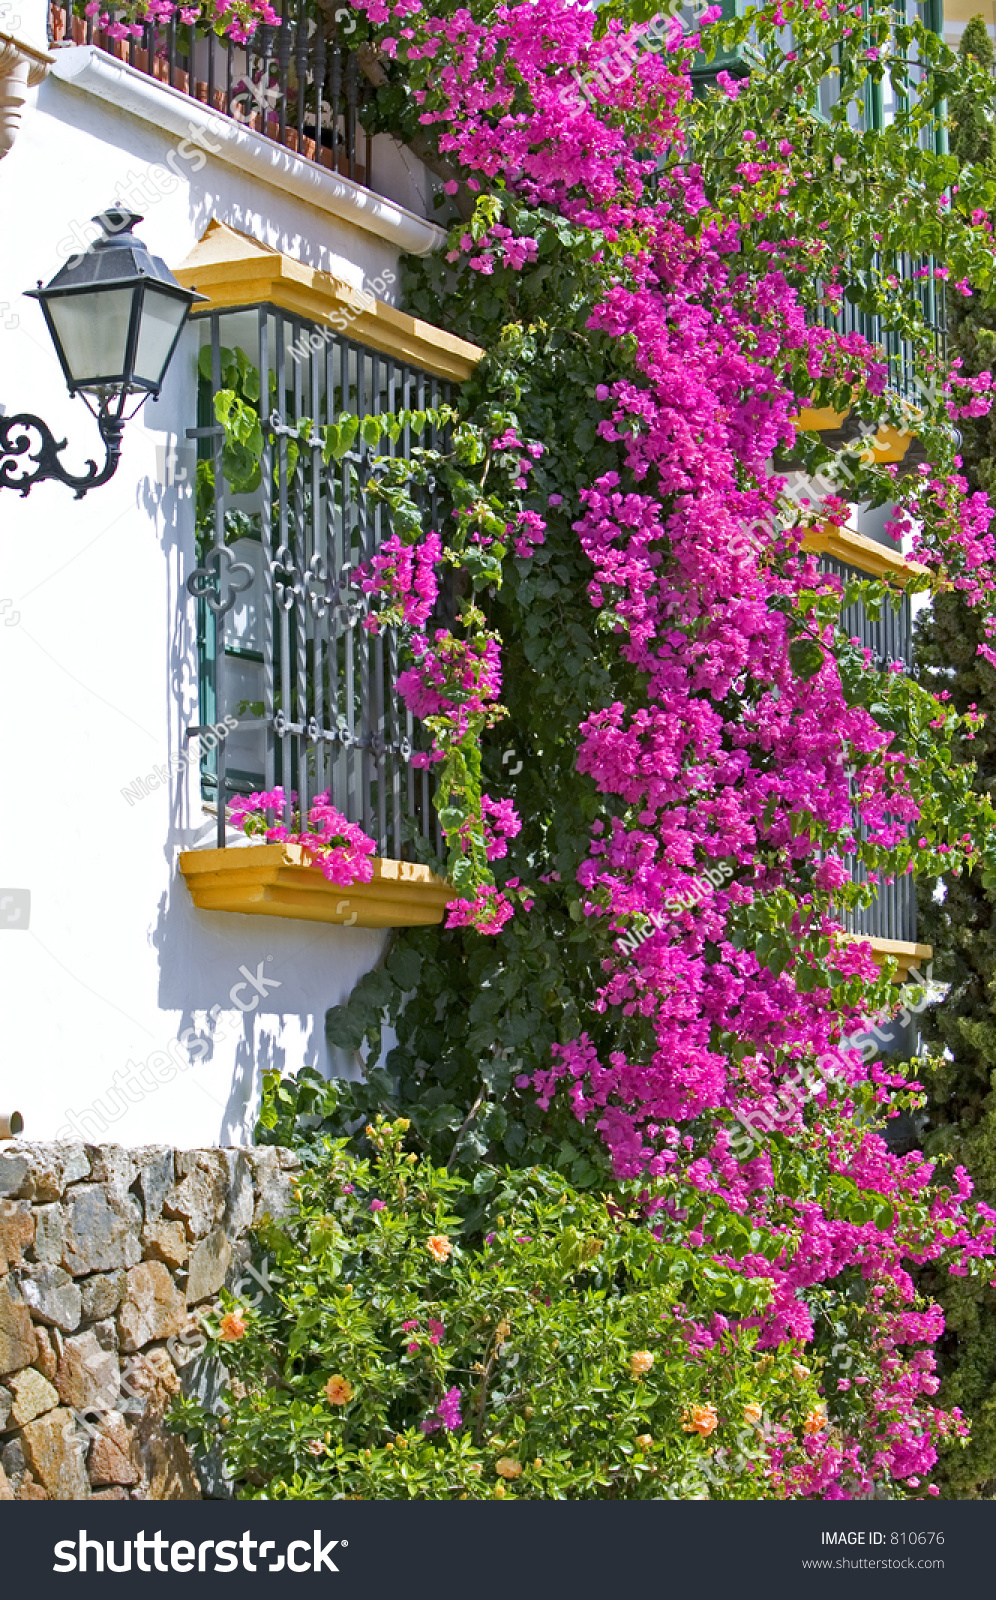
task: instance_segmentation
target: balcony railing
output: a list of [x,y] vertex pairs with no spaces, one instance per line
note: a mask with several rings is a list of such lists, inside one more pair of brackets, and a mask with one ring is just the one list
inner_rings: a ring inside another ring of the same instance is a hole
[[71,2],[50,5],[49,36],[52,46],[91,44],[325,168],[369,186],[371,140],[361,124],[361,110],[375,90],[363,71],[360,53],[347,48],[337,34],[336,23],[310,15],[307,0],[285,0],[280,26],[261,26],[245,47],[199,31],[196,24],[136,24],[127,37],[115,38],[117,11],[113,5],[106,7],[107,27],[96,28],[93,16],[80,16]]

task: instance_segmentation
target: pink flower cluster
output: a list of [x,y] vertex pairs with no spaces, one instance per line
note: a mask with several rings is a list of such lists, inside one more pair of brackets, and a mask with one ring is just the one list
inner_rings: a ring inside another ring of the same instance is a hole
[[308,810],[307,827],[302,829],[297,794],[292,792],[289,800],[290,822],[268,822],[267,811],[283,817],[288,805],[282,785],[273,789],[235,797],[229,807],[229,819],[249,836],[262,835],[269,842],[296,843],[303,848],[311,864],[317,865],[328,882],[344,887],[357,883],[370,883],[373,875],[372,857],[376,855],[377,845],[358,825],[350,823],[331,803],[328,790],[315,797]]
[[397,534],[385,540],[370,561],[362,565],[358,573],[363,592],[386,602],[383,608],[364,619],[363,627],[376,634],[385,625],[399,622],[421,629],[430,616],[439,593],[435,569],[441,558],[442,548],[439,535],[431,531],[422,542],[414,545],[404,543]]

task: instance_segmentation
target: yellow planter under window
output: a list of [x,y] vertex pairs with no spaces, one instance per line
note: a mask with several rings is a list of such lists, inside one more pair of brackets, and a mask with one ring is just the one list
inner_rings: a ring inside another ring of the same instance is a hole
[[272,844],[255,846],[183,852],[178,861],[195,905],[201,909],[283,917],[364,928],[387,928],[439,924],[443,919],[446,904],[455,898],[454,888],[422,864],[374,857],[372,881],[344,887],[327,882],[319,868],[308,864],[302,846],[291,844]]

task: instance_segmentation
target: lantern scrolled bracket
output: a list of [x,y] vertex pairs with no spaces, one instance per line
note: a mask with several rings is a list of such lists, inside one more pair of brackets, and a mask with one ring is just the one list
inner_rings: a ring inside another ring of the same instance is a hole
[[75,498],[80,499],[90,489],[101,486],[112,477],[120,462],[124,421],[121,417],[100,416],[98,422],[106,453],[104,465],[99,468],[93,459],[87,460],[85,473],[77,474],[68,472],[60,459],[61,453],[67,446],[67,440],[58,441],[42,418],[29,414],[20,414],[10,417],[0,416],[0,488],[13,488],[26,497],[34,483],[53,478],[73,489]]
[[82,473],[70,473],[60,459],[68,441],[58,441],[46,423],[35,414],[0,415],[0,489],[12,488],[25,497],[35,483],[51,478],[72,488],[77,499],[111,479],[120,464],[126,405],[133,405],[132,418],[147,399],[156,400],[192,306],[206,298],[178,283],[160,258],[153,256],[132,229],[143,218],[118,203],[93,219],[102,230],[101,236],[63,266],[48,284],[25,292],[40,305],[71,396],[79,395],[96,419],[107,456],[102,467],[91,459]]

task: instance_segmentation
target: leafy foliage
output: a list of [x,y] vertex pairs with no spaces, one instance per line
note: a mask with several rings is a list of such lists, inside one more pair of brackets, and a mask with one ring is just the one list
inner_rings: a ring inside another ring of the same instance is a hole
[[[655,1203],[687,1201],[693,1214],[663,1230],[647,1220],[648,1193],[626,1185],[611,1199],[581,1193],[545,1169],[482,1171],[472,1182],[403,1151],[407,1122],[401,1119],[368,1127],[372,1160],[357,1161],[343,1142],[328,1144],[301,1181],[297,1213],[258,1229],[270,1292],[259,1306],[247,1307],[227,1297],[209,1349],[229,1369],[228,1415],[207,1415],[196,1402],[180,1402],[171,1423],[205,1447],[217,1441],[240,1496],[269,1499],[386,1498],[781,1498],[807,1459],[807,1444],[827,1427],[827,1407],[819,1395],[820,1368],[803,1365],[801,1339],[763,1351],[751,1315],[771,1297],[771,1279],[743,1276],[738,1261],[779,1255],[783,1242],[720,1206],[714,1215],[717,1242],[729,1259],[709,1262],[694,1248],[695,1196],[657,1185]],[[830,1418],[863,1409],[864,1372],[854,1368],[857,1383],[835,1397]]]

